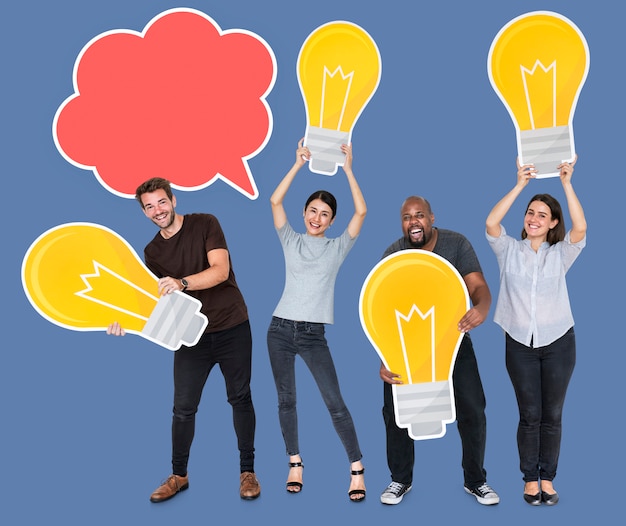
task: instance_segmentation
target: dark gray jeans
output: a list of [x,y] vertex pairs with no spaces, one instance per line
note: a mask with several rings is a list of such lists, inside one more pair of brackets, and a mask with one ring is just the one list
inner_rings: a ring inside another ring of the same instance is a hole
[[335,368],[325,336],[325,324],[296,321],[273,317],[268,330],[267,341],[270,360],[278,396],[279,420],[288,456],[300,454],[299,446],[296,401],[295,361],[297,355],[301,356],[314,378],[330,414],[333,424],[351,463],[360,460],[362,456],[359,446],[353,421],[341,395]]

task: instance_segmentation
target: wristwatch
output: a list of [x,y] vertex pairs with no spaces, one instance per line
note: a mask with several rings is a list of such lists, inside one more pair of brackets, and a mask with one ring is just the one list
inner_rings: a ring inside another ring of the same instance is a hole
[[181,278],[180,281],[183,287],[181,291],[183,292],[187,289],[189,284],[185,278]]

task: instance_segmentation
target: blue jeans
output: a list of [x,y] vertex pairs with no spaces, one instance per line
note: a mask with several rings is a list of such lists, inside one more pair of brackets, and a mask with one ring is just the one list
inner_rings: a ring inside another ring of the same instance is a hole
[[[453,384],[457,425],[462,445],[462,464],[465,486],[473,490],[486,482],[486,472],[483,466],[486,442],[486,421],[485,412],[486,402],[471,338],[466,334],[461,343],[453,370]],[[415,442],[409,435],[407,429],[398,427],[395,418],[392,388],[390,384],[384,383],[384,396],[383,417],[386,429],[387,460],[393,481],[412,485],[415,456]]]
[[335,368],[325,336],[325,324],[296,321],[273,317],[268,330],[267,341],[270,360],[278,396],[278,404],[279,420],[288,456],[299,454],[298,426],[296,404],[295,359],[299,354],[313,375],[331,417],[335,429],[346,451],[350,462],[358,461],[362,458],[353,421],[341,395]]
[[233,421],[240,453],[240,471],[254,471],[254,440],[256,419],[250,391],[252,342],[250,325],[247,321],[230,329],[204,334],[194,347],[182,347],[174,353],[174,400],[172,430],[172,465],[174,474],[184,476],[187,472],[188,459],[195,430],[195,418],[205,383],[212,368],[218,364],[225,379],[227,398],[233,412]]
[[521,471],[525,482],[542,480],[551,481],[556,475],[561,439],[562,427],[561,420],[566,391],[575,366],[576,350],[574,330],[570,328],[568,332],[550,345],[537,348],[528,347],[514,340],[506,333],[506,366],[516,394],[520,416],[517,435]]

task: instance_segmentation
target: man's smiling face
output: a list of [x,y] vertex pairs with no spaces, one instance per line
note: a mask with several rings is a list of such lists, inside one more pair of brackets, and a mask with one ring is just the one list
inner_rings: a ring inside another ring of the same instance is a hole
[[412,248],[422,248],[432,239],[434,216],[427,203],[422,199],[416,197],[407,199],[403,205],[401,211],[402,230],[405,238]]

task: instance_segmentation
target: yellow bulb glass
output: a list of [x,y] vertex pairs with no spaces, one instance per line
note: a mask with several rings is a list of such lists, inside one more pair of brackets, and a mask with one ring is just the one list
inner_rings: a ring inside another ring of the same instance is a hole
[[488,60],[488,71],[492,86],[506,107],[516,127],[518,143],[518,153],[521,164],[535,164],[539,178],[558,175],[556,168],[562,161],[572,161],[575,157],[572,124],[577,101],[588,72],[589,64],[589,53],[586,41],[582,33],[571,21],[559,14],[545,11],[538,11],[525,14],[512,20],[499,31],[490,48]]
[[114,232],[101,226],[87,223],[70,223],[50,230],[38,238],[31,246],[24,259],[22,270],[23,286],[31,303],[41,315],[58,325],[76,330],[102,330],[116,320],[127,330],[140,332],[159,300],[157,279],[144,265],[130,245]]
[[[458,323],[469,308],[469,296],[464,282],[458,272],[447,260],[429,251],[417,250],[405,250],[393,254],[384,259],[370,272],[363,285],[360,298],[360,316],[363,329],[387,369],[401,375],[402,385],[393,385],[397,424],[406,428],[414,439],[441,437],[445,432],[442,423],[453,421],[455,415],[452,384],[452,369],[463,334],[458,331]],[[440,407],[446,404],[448,408],[443,412],[433,412],[433,407]]]
[[175,352],[182,345],[193,346],[198,342],[208,324],[208,319],[201,312],[202,303],[190,295],[177,291],[162,296],[158,296],[158,280],[143,263],[129,244],[116,233],[100,225],[85,223],[71,223],[56,227],[42,234],[29,248],[22,263],[22,282],[26,295],[33,306],[43,317],[62,327],[80,331],[105,330],[112,322],[118,322],[125,331],[134,333]]
[[337,168],[343,161],[343,156],[339,148],[342,143],[349,143],[354,125],[376,90],[381,77],[381,59],[376,43],[362,28],[349,22],[337,21],[321,26],[312,32],[305,41],[298,57],[297,74],[306,109],[307,127],[305,143],[312,151],[311,170],[328,175],[336,173]]

